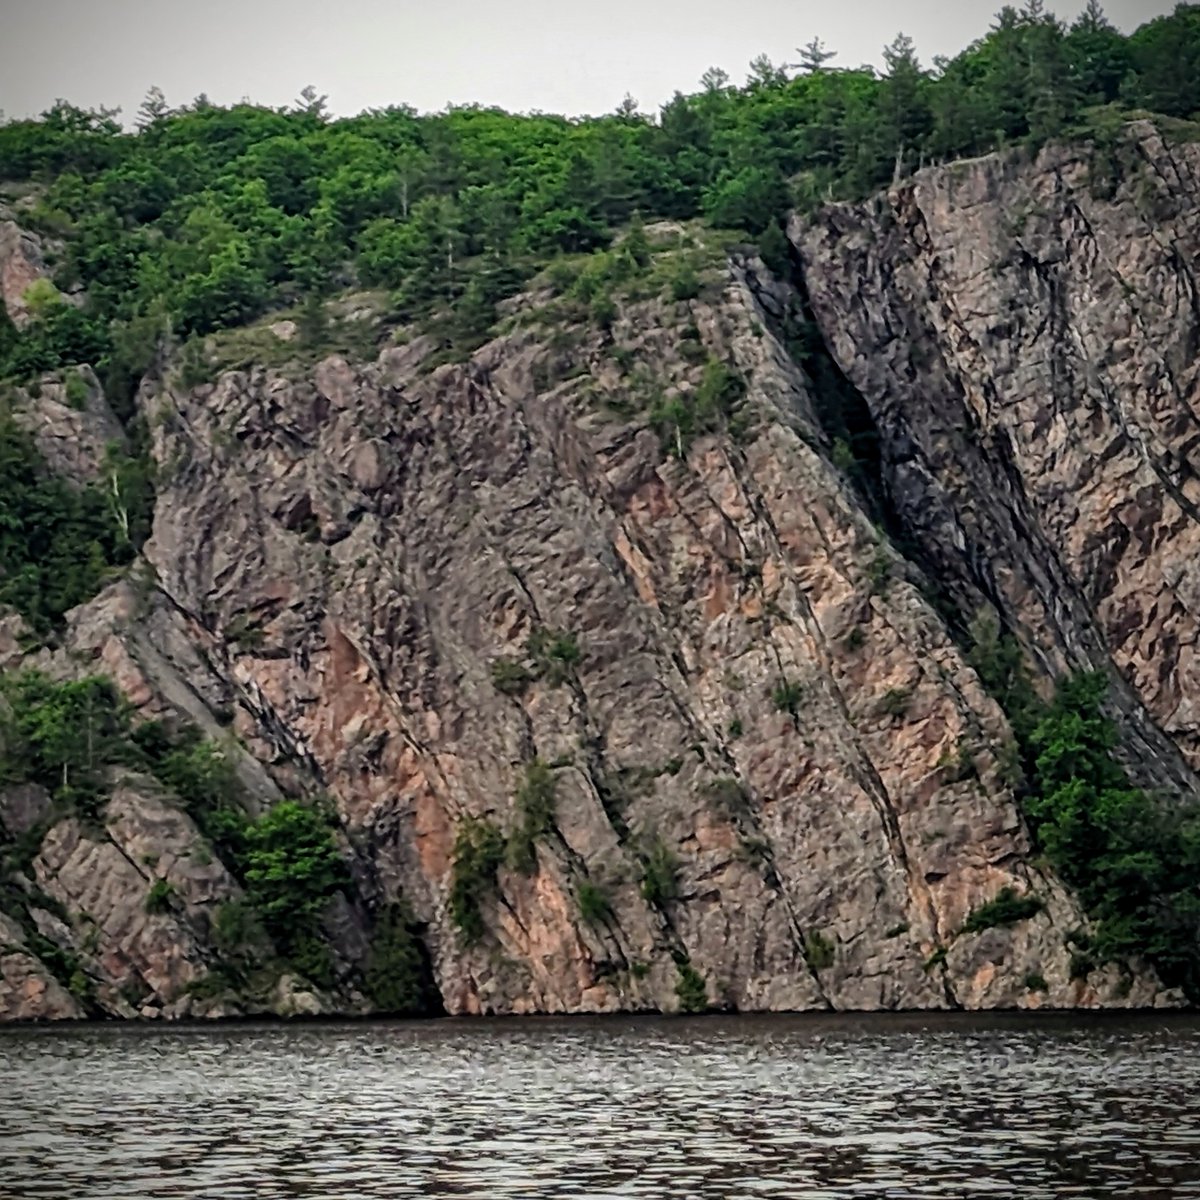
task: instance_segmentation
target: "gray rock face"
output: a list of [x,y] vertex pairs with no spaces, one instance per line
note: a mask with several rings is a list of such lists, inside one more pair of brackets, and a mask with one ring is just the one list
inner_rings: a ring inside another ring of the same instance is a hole
[[7,213],[0,213],[0,299],[13,323],[19,328],[24,328],[31,318],[26,300],[26,294],[31,285],[47,276],[41,239],[12,220],[3,219]]
[[0,792],[0,824],[9,835],[15,838],[28,833],[48,818],[51,811],[51,800],[46,790],[34,784],[22,784],[9,787]]
[[[161,479],[147,572],[73,612],[62,649],[26,660],[54,674],[102,670],[147,717],[177,713],[219,737],[231,712],[243,780],[258,804],[319,789],[335,802],[360,892],[372,905],[404,897],[451,1014],[676,1009],[683,962],[703,978],[709,1002],[745,1010],[1125,1006],[1174,1003],[1149,971],[1072,979],[1064,933],[1087,923],[1073,897],[1035,860],[1001,764],[1013,734],[928,599],[929,580],[881,536],[818,424],[813,387],[773,330],[794,296],[756,261],[734,260],[696,301],[628,301],[608,334],[538,293],[509,305],[508,330],[464,363],[431,367],[428,338],[388,348],[371,364],[334,357],[290,371],[240,370],[189,392],[166,382],[143,393]],[[1129,682],[1118,698],[1142,773],[1194,787],[1187,720],[1191,481],[1184,473],[1195,400],[1194,312],[1183,303],[1196,190],[1173,184],[1152,232],[1129,195],[1091,201],[1082,158],[1058,150],[1023,168],[995,159],[927,173],[870,206],[838,208],[792,231],[821,331],[880,426],[889,496],[941,581],[967,609],[997,603],[1047,666],[1115,664]],[[218,955],[212,914],[239,889],[172,798],[133,778],[116,790],[99,835],[67,817],[50,827],[29,880],[66,910],[69,937],[108,1012],[177,1015],[241,1011],[232,1001],[194,1001]],[[697,394],[709,358],[729,364],[748,384],[728,433],[661,440],[646,418],[654,401]],[[492,822],[511,844],[493,882],[475,882],[485,935],[469,942],[453,917],[455,842],[468,817]],[[1041,898],[1042,912],[1011,926],[962,935],[967,915],[1007,887]],[[297,1015],[338,1006],[295,975],[279,976],[261,1007]],[[552,819],[522,855],[523,796],[543,763],[553,780]],[[360,913],[348,904],[327,921],[342,960],[361,963],[368,949]],[[1,1015],[74,1015],[26,981],[0,992]],[[1142,134],[1148,165],[1184,181],[1194,158]],[[145,894],[156,877],[172,883],[172,910],[147,914]]]
[[[625,312],[615,337],[669,389],[694,391],[701,371],[679,353],[681,329],[694,325],[708,354],[734,363],[751,384],[742,439],[697,438],[682,461],[664,456],[655,434],[610,412],[635,400],[598,333],[582,333],[565,353],[548,351],[545,334],[524,328],[490,345],[465,366],[422,371],[420,346],[390,351],[366,367],[331,358],[298,383],[262,371],[224,376],[215,387],[157,398],[158,459],[182,464],[165,488],[148,554],[173,601],[223,638],[243,704],[237,728],[261,759],[284,754],[322,779],[388,895],[402,891],[425,926],[444,1001],[451,1012],[565,1011],[672,1006],[680,954],[707,979],[711,1001],[740,1008],[881,1007],[1097,1002],[1070,980],[1061,931],[1082,919],[1060,887],[1027,864],[1028,839],[996,765],[1008,729],[910,576],[870,524],[853,492],[825,456],[805,380],[764,327],[760,296],[739,267],[711,299],[677,307],[646,302]],[[483,905],[490,936],[478,947],[465,945],[448,912],[455,830],[466,815],[514,829],[524,768],[536,758],[556,766],[556,823],[530,876],[505,867]],[[1007,885],[1048,899],[1046,915],[1001,934],[1003,968],[963,951],[945,971],[925,966],[975,907]],[[548,673],[515,694],[496,689],[494,663],[523,660],[536,630],[571,633],[581,661],[558,682]],[[659,844],[678,865],[677,897],[647,901],[641,860]],[[591,925],[578,912],[581,886],[602,888],[612,914]],[[944,765],[965,746],[977,765],[970,781],[955,780]],[[1036,969],[1051,985],[1046,996],[1028,994],[1023,979]],[[775,704],[779,689],[795,689],[794,715]]]
[[20,405],[13,411],[17,423],[31,433],[40,454],[51,469],[68,480],[78,483],[93,483],[101,478],[109,447],[124,449],[126,442],[125,432],[109,407],[100,384],[90,367],[75,368],[86,390],[86,397],[77,409],[69,403],[66,384],[61,380],[46,379],[39,385],[37,398],[21,394]]
[[866,399],[879,426],[890,493],[905,526],[965,607],[985,599],[1003,611],[1033,654],[1050,667],[1109,671],[1131,763],[1146,783],[1194,793],[1200,750],[1197,717],[1200,677],[1195,653],[1198,608],[1200,335],[1194,266],[1200,245],[1200,146],[1167,146],[1151,124],[1137,124],[1126,152],[1132,164],[1116,192],[1104,184],[1090,152],[1050,147],[1031,166],[995,157],[927,172],[868,206],[838,208],[791,232],[804,261],[813,310],[842,369]]
[[25,932],[17,922],[0,912],[0,1016],[7,1020],[53,1020],[78,1019],[85,1015],[79,1004],[27,946]]

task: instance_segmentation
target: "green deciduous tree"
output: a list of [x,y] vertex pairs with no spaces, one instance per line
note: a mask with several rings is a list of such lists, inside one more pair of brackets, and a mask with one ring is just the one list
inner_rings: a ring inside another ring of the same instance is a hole
[[92,677],[59,685],[32,671],[21,675],[0,677],[0,698],[4,700],[5,716],[0,718],[1,774],[13,781],[30,781],[40,784],[63,802],[72,803],[87,816],[96,817],[106,784],[107,767],[126,758],[126,710],[109,681]]
[[271,935],[287,944],[293,926],[310,920],[347,881],[346,871],[333,838],[333,823],[329,815],[313,807],[289,800],[278,804],[249,826],[245,832],[244,875],[255,904]]

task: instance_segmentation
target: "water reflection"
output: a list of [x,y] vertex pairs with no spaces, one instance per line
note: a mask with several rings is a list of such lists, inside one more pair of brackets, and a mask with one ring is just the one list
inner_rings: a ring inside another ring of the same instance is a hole
[[859,1197],[1200,1197],[1200,1021],[1187,1018],[1072,1020],[1020,1017],[741,1018],[702,1020],[545,1021],[237,1028],[12,1030],[0,1034],[0,1194],[14,1199],[315,1197],[606,1198]]

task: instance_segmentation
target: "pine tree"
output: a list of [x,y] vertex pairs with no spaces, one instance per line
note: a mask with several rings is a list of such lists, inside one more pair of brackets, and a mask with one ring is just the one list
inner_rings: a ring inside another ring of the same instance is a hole
[[639,121],[643,119],[639,109],[638,101],[627,91],[616,111],[617,117],[624,121]]
[[[1076,82],[1072,77],[1062,25],[1054,18],[1043,14],[1041,0],[1030,0],[1025,13],[1028,26],[1024,37],[1028,64],[1027,98],[1029,134],[1038,143],[1063,134],[1071,115],[1078,107]],[[1040,14],[1035,20],[1033,14],[1035,10]]]
[[170,110],[166,102],[164,92],[157,86],[152,86],[148,91],[145,98],[140,106],[135,124],[139,131],[144,130],[164,119],[170,115]]
[[1086,32],[1092,33],[1113,28],[1106,16],[1099,0],[1088,0],[1086,7],[1074,24],[1073,28]]
[[1028,58],[1025,41],[1026,27],[1021,15],[1010,5],[1005,5],[1000,11],[991,32],[985,41],[986,72],[979,88],[989,130],[996,139],[1002,141],[1022,137],[1028,130],[1028,115],[1027,92],[1029,81]]
[[303,88],[295,103],[296,111],[325,122],[328,118],[328,96],[324,94],[318,94],[314,86],[310,84]]
[[1066,50],[1073,78],[1084,102],[1111,103],[1119,97],[1122,83],[1131,70],[1133,64],[1127,41],[1107,19],[1099,0],[1089,0],[1087,7],[1071,27],[1066,39]]
[[759,55],[751,61],[747,84],[751,89],[769,89],[783,86],[787,81],[787,76],[784,68],[773,63],[768,55],[764,54]]
[[912,39],[901,33],[883,52],[887,73],[881,90],[880,104],[890,152],[895,155],[897,172],[912,165],[932,126],[932,116],[925,95],[925,74],[920,65]]
[[1172,116],[1186,118],[1200,110],[1200,5],[1180,3],[1173,14],[1150,22],[1133,34],[1128,43],[1137,77],[1130,89],[1132,99],[1143,107]]
[[815,37],[803,47],[798,47],[797,52],[800,56],[800,60],[797,66],[801,71],[807,74],[817,73],[825,69],[824,64],[837,56],[837,52],[827,50],[821,38]]

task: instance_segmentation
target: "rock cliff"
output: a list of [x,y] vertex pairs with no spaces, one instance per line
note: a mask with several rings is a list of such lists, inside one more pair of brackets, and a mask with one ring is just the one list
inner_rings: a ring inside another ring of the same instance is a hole
[[1048,671],[1089,668],[1111,672],[1131,764],[1145,782],[1194,793],[1197,763],[1197,538],[1200,331],[1195,266],[1200,239],[1196,199],[1200,146],[1168,146],[1151,122],[1138,122],[1124,146],[1120,184],[1108,178],[1094,148],[1051,147],[1032,168],[998,156],[925,173],[869,206],[831,210],[811,225],[793,227],[816,317],[840,366],[867,402],[882,436],[884,478],[901,522],[941,582],[969,609],[984,599],[1003,611]]
[[[272,357],[188,387],[177,369],[145,383],[140,397],[159,474],[153,534],[132,573],[71,614],[60,645],[31,650],[15,616],[0,627],[0,661],[62,677],[109,675],[143,718],[180,719],[225,744],[255,810],[289,795],[328,795],[354,883],[324,920],[336,967],[323,987],[280,967],[251,995],[219,988],[219,911],[242,887],[171,792],[136,774],[117,777],[98,824],[54,812],[47,794],[16,787],[0,795],[8,838],[35,837],[16,882],[26,921],[0,917],[0,1014],[13,1018],[370,1010],[360,983],[382,910],[402,902],[447,1013],[604,1012],[718,1005],[741,1010],[1121,1006],[1175,1003],[1149,969],[1075,971],[1066,935],[1088,918],[1034,850],[1011,788],[1012,729],[961,649],[961,619],[990,606],[1016,634],[1045,678],[1083,666],[1108,672],[1129,770],[1147,786],[1196,793],[1197,451],[1197,147],[1171,147],[1147,124],[1137,128],[1119,184],[1100,186],[1095,151],[1050,147],[1034,163],[1009,155],[925,170],[871,202],[793,220],[794,278],[776,277],[748,251],[723,255],[693,299],[626,294],[610,321],[583,320],[550,285],[512,301],[501,332],[464,362],[438,364],[432,341],[417,335],[374,356]],[[68,410],[47,393],[21,410],[50,462],[85,478],[108,440],[102,399],[90,392],[86,411]],[[832,368],[863,409],[879,446],[878,481],[865,481],[830,434],[822,379]],[[1007,889],[1040,902],[1023,919],[966,932],[971,916]],[[504,845],[472,879],[462,875],[465,840],[484,831]],[[729,419],[690,427],[670,414],[719,393]],[[145,901],[157,880],[171,884],[166,912]],[[651,230],[664,256],[688,231]],[[796,354],[797,322],[819,335]]]

